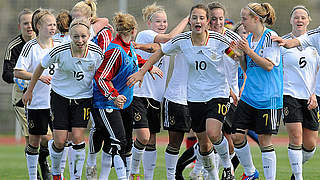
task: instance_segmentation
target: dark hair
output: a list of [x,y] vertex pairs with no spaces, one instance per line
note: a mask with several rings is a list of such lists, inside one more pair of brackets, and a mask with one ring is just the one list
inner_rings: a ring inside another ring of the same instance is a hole
[[191,19],[191,14],[194,9],[203,9],[206,13],[206,17],[209,21],[210,17],[209,16],[209,11],[207,7],[208,6],[206,6],[202,4],[198,4],[194,6],[193,6],[190,11],[190,17]]
[[291,18],[295,10],[300,9],[304,10],[304,12],[305,10],[307,14],[310,21],[311,21],[311,18],[309,10],[304,6],[302,5],[298,5],[296,6],[292,9],[290,13],[290,16]]
[[222,9],[224,13],[224,17],[226,14],[226,10],[223,4],[219,2],[212,2],[207,5],[207,6],[209,10],[218,9]]
[[58,30],[62,33],[65,33],[69,31],[69,27],[72,21],[72,19],[71,15],[70,15],[68,10],[62,9],[57,16],[56,20],[57,22],[57,26]]

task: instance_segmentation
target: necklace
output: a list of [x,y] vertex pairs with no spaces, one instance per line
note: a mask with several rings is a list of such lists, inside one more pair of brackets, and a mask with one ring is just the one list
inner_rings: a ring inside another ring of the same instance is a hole
[[79,55],[77,52],[75,52],[72,42],[71,44],[71,51],[72,57],[75,57],[82,58],[86,57],[88,51],[88,47],[87,43],[85,48],[82,52],[81,51]]

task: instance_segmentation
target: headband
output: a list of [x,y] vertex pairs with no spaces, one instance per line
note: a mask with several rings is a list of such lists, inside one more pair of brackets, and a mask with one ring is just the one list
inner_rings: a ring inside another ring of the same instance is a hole
[[163,10],[158,10],[156,11],[150,15],[149,19],[147,20],[151,21],[152,17],[157,13],[159,12],[163,12]]
[[77,23],[75,23],[70,26],[70,29],[75,26],[78,25],[82,25],[89,29],[89,28],[86,24],[79,22]]
[[252,9],[248,6],[247,7],[253,14],[257,16],[261,19],[262,19],[263,21],[266,16],[263,17],[259,15]]
[[309,17],[310,17],[310,13],[308,9],[307,9],[303,6],[297,6],[293,8],[290,14],[290,18],[291,17],[294,11],[298,9],[301,9],[306,11]]

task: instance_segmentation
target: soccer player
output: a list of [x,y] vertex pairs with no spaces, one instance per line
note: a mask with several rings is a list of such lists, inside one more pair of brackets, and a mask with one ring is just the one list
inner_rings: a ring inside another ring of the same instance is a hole
[[[36,179],[37,171],[37,161],[40,159],[38,150],[41,138],[41,146],[47,147],[48,136],[46,137],[48,130],[48,125],[52,123],[50,112],[50,105],[49,103],[50,97],[49,93],[51,88],[50,85],[51,78],[55,70],[53,66],[38,79],[41,81],[35,89],[35,95],[33,103],[27,105],[27,115],[29,134],[29,142],[26,148],[26,156],[29,175],[29,179]],[[52,39],[52,37],[55,33],[56,29],[56,21],[54,16],[48,9],[37,9],[32,16],[32,27],[38,37],[27,42],[23,48],[16,65],[14,69],[14,74],[16,78],[27,80],[30,80],[37,65],[44,56],[55,46],[60,43]],[[47,157],[40,157],[45,159]],[[48,176],[49,180],[50,176]]]
[[[36,81],[46,69],[56,62],[58,67],[52,79],[51,107],[54,118],[53,125],[54,141],[49,145],[52,164],[52,174],[54,180],[61,180],[60,163],[63,153],[64,146],[67,139],[68,130],[72,128],[72,156],[73,174],[70,175],[72,179],[81,179],[83,165],[85,160],[85,148],[84,135],[90,115],[92,104],[92,80],[95,72],[102,60],[102,53],[100,48],[89,40],[90,34],[90,23],[86,18],[72,20],[70,27],[70,33],[72,41],[69,43],[63,44],[50,51],[42,60],[36,69],[29,86],[24,96],[24,102],[29,104],[33,102],[32,94],[34,87],[38,85]],[[71,91],[70,86],[73,87]]]
[[[139,86],[134,87],[134,98],[132,104],[134,115],[134,122],[133,126],[136,134],[136,140],[134,143],[132,150],[132,158],[131,173],[135,176],[139,174],[139,167],[141,159],[142,159],[144,170],[144,179],[153,179],[154,169],[156,166],[157,153],[156,148],[156,133],[160,133],[161,121],[161,109],[160,102],[162,102],[165,90],[167,73],[169,66],[169,57],[166,56],[158,63],[154,65],[158,67],[162,70],[164,74],[163,79],[158,78],[154,80],[151,75],[146,75],[141,88],[137,87]],[[136,43],[144,44],[151,43],[164,43],[183,31],[188,22],[188,18],[184,18],[170,33],[166,33],[168,25],[167,16],[164,7],[154,4],[146,6],[142,11],[143,16],[149,30],[139,32],[136,39]],[[171,162],[166,164],[175,167],[175,163],[174,162],[178,154],[182,139],[181,140],[181,135],[175,135],[169,132],[169,144],[166,150],[166,161],[172,158]],[[137,53],[141,55],[142,58],[147,59],[153,54],[141,50],[137,50]],[[174,178],[174,174],[171,173],[171,178]]]
[[[281,48],[281,54],[283,58],[284,74],[284,122],[289,136],[288,155],[293,175],[290,179],[303,180],[302,171],[302,164],[312,157],[317,143],[318,131],[319,126],[318,117],[318,107],[316,95],[315,96],[316,79],[320,63],[319,55],[314,47],[308,47],[304,49],[299,47],[290,49]],[[292,32],[282,37],[284,39],[291,39],[299,37],[307,33],[307,27],[311,19],[309,12],[304,6],[295,6],[290,13],[291,18],[290,23],[292,26]]]
[[139,81],[140,85],[147,70],[165,54],[170,54],[182,52],[190,66],[189,70],[187,94],[188,98],[188,105],[192,121],[192,128],[196,133],[199,140],[200,148],[200,156],[205,169],[208,170],[211,179],[215,175],[211,173],[213,168],[212,163],[213,149],[211,142],[222,160],[225,173],[227,174],[226,179],[235,179],[231,169],[231,162],[228,150],[228,143],[222,134],[221,130],[224,118],[227,111],[227,104],[230,91],[227,81],[224,65],[226,59],[223,59],[224,52],[235,58],[235,52],[229,46],[230,44],[227,39],[218,33],[206,30],[210,22],[208,9],[205,5],[199,4],[191,8],[189,21],[192,30],[188,32],[180,34],[162,46],[162,48],[152,55],[142,69],[129,77],[127,84],[131,86]]
[[[138,70],[138,66],[142,66],[146,61],[137,54],[136,53],[132,43],[137,33],[137,23],[134,17],[130,14],[116,13],[113,20],[117,33],[118,33],[115,39],[109,45],[105,54],[105,58],[95,74],[94,93],[94,104],[93,114],[95,126],[95,131],[102,136],[96,137],[104,140],[105,146],[104,144],[102,155],[102,162],[104,165],[100,176],[100,180],[108,178],[112,163],[113,163],[119,179],[127,179],[130,174],[126,172],[125,165],[125,161],[120,158],[123,157],[131,150],[132,143],[128,142],[126,136],[130,136],[130,132],[132,135],[132,120],[133,114],[131,103],[133,99],[133,88],[126,87],[126,78]],[[153,67],[150,73],[156,73],[162,76],[161,70],[157,67]],[[100,150],[101,144],[96,144],[97,141],[93,140],[95,153]],[[125,126],[131,123],[130,127]]]
[[276,32],[265,27],[265,24],[269,25],[273,25],[275,21],[275,11],[269,3],[251,3],[241,10],[241,21],[246,31],[250,33],[247,39],[243,39],[237,43],[238,48],[242,50],[246,55],[246,59],[240,61],[242,69],[246,72],[247,77],[244,89],[242,93],[240,101],[234,114],[232,124],[235,132],[232,136],[236,153],[245,171],[242,178],[243,180],[250,179],[257,179],[260,175],[253,164],[249,145],[246,139],[246,129],[253,129],[259,136],[260,149],[262,153],[262,162],[264,169],[264,175],[267,180],[275,180],[276,176],[276,156],[272,142],[272,134],[277,134],[281,116],[283,103],[282,99],[283,93],[283,79],[282,60],[280,54],[280,49],[277,43],[271,42],[270,36],[277,36]]

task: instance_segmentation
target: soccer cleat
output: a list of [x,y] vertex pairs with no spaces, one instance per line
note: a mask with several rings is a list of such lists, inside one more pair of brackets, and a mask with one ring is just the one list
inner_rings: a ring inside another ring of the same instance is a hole
[[52,175],[53,179],[54,180],[63,180],[61,176],[62,175]]
[[86,174],[87,180],[97,180],[97,167],[95,166],[87,166],[86,169]]
[[293,173],[290,179],[291,180],[295,180],[295,177]]
[[49,166],[47,160],[43,161],[39,161],[39,165],[41,170],[42,179],[45,180],[51,180],[51,174]]
[[243,180],[250,180],[259,179],[259,173],[256,169],[254,173],[255,174],[248,176],[244,174],[246,173],[243,173],[242,177],[241,175],[242,179]]
[[224,168],[221,180],[235,180],[235,178],[232,172],[231,167],[229,168]]
[[202,172],[201,172],[198,174],[197,174],[192,171],[191,171],[189,175],[190,180],[204,180]]
[[139,180],[141,179],[139,178],[144,176],[141,174],[131,174],[129,178],[129,180]]

